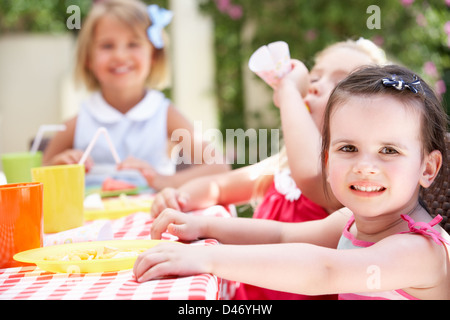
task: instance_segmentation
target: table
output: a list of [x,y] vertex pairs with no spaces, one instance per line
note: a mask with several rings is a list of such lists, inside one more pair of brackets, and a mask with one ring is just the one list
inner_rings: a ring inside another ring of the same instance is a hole
[[[210,274],[202,274],[194,276],[156,280],[140,283],[135,281],[132,270],[127,270],[115,272],[76,274],[53,273],[45,271],[35,266],[24,266],[22,267],[0,269],[0,300],[7,300],[17,299],[24,300],[61,300],[65,299],[72,300],[84,299],[97,300],[125,300],[129,299],[142,300],[154,299],[163,300],[215,300],[228,299],[232,288],[226,281]],[[152,220],[148,212],[137,212],[115,220],[111,220],[113,239],[149,239]],[[196,211],[189,214],[195,214],[224,217],[230,217],[230,213],[222,207],[216,206],[204,210]],[[193,242],[189,245],[218,245],[217,240],[210,239]],[[176,240],[175,236],[165,233],[162,239],[169,240]]]

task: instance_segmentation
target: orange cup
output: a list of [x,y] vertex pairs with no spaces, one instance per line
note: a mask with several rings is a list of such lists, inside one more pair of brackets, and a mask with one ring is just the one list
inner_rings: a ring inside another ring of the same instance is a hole
[[0,185],[0,268],[4,268],[20,266],[25,264],[14,260],[13,257],[16,253],[27,250],[41,247],[43,243],[43,183],[19,183],[17,184]]

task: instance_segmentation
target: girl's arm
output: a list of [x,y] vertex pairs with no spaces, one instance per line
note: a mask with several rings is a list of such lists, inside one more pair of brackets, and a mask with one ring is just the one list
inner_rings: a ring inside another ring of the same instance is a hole
[[166,188],[157,194],[152,205],[151,213],[153,217],[157,217],[165,208],[170,208],[186,212],[197,209],[201,209],[216,205],[224,205],[244,203],[249,202],[251,199],[255,181],[258,164],[257,164],[210,176],[194,178],[176,189],[172,188]]
[[368,248],[348,250],[338,250],[305,243],[297,243],[245,246],[239,245],[195,246],[175,244],[159,245],[139,256],[134,267],[134,272],[139,282],[169,275],[189,275],[203,273],[212,273],[222,278],[276,290],[312,295],[339,293],[370,292],[402,289],[419,298],[448,299],[448,289],[447,269],[448,259],[445,248],[424,237],[415,235],[396,235],[385,239]]
[[[388,239],[368,248],[349,250],[338,250],[307,244],[295,244],[256,246],[236,246],[230,247],[224,246],[210,247],[204,251],[205,271],[226,279],[230,279],[276,290],[312,295],[342,293],[372,292],[402,289],[416,297],[426,297],[432,299],[447,299],[446,262],[447,258],[444,247],[420,236],[402,235]],[[439,287],[438,294],[432,295],[429,289]]]
[[[166,187],[178,187],[190,180],[197,177],[215,174],[225,172],[230,170],[230,166],[226,163],[225,159],[219,150],[215,150],[214,152],[219,154],[210,153],[206,143],[200,139],[202,137],[194,137],[194,129],[191,123],[178,111],[171,105],[168,110],[167,127],[169,141],[174,133],[178,133],[182,135],[183,139],[185,138],[189,139],[188,143],[183,140],[183,144],[189,145],[191,154],[183,154],[185,158],[189,159],[192,166],[179,172],[172,176],[162,176],[156,175],[152,184],[158,191]],[[212,163],[208,163],[204,156],[206,152],[207,155],[213,154],[214,158]]]
[[321,154],[321,133],[308,110],[298,89],[297,84],[302,77],[307,77],[307,70],[301,62],[294,60],[293,64],[294,68],[292,72],[283,78],[279,86],[274,95],[274,99],[280,110],[281,120],[290,170],[293,178],[299,188],[310,200],[332,212],[338,209],[342,206],[334,197],[331,191],[326,195],[322,180],[322,174],[320,158]]
[[151,228],[151,239],[161,239],[161,234],[167,230],[181,240],[189,241],[207,238],[213,238],[224,244],[265,244],[276,243],[305,242],[326,247],[336,248],[338,242],[343,229],[350,217],[349,212],[343,209],[332,214],[324,219],[299,223],[288,223],[270,220],[245,218],[226,218],[208,217],[185,214],[171,209],[166,209],[154,221]]

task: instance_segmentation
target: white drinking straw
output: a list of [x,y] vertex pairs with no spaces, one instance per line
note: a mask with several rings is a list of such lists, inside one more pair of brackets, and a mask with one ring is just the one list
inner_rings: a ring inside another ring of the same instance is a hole
[[119,157],[113,144],[108,133],[107,129],[103,127],[100,127],[97,131],[90,143],[86,149],[82,157],[79,162],[79,164],[84,164],[98,138],[100,134],[104,134],[107,140],[108,145],[116,163],[117,165],[121,162]]
[[33,142],[32,146],[30,150],[31,153],[35,153],[37,152],[42,140],[43,136],[45,132],[62,131],[66,131],[66,126],[62,124],[58,125],[41,125],[38,130],[37,134]]

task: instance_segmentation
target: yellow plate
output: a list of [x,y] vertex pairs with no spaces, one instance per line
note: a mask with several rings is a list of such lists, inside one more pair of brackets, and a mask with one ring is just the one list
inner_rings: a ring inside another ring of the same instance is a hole
[[109,241],[99,241],[76,243],[44,247],[21,252],[14,255],[14,260],[22,262],[35,264],[40,268],[46,271],[58,273],[86,273],[109,272],[132,269],[137,256],[130,256],[117,258],[86,260],[69,261],[55,260],[44,260],[47,256],[62,256],[77,250],[101,249],[103,246],[112,247],[124,250],[125,249],[150,248],[162,242],[170,242],[163,240],[111,240]]
[[107,199],[102,199],[104,209],[84,209],[84,217],[85,221],[88,221],[98,219],[117,219],[132,213],[141,212],[146,212],[150,213],[151,206],[153,202],[153,199],[138,199],[128,198],[124,200],[120,198],[111,198]]

